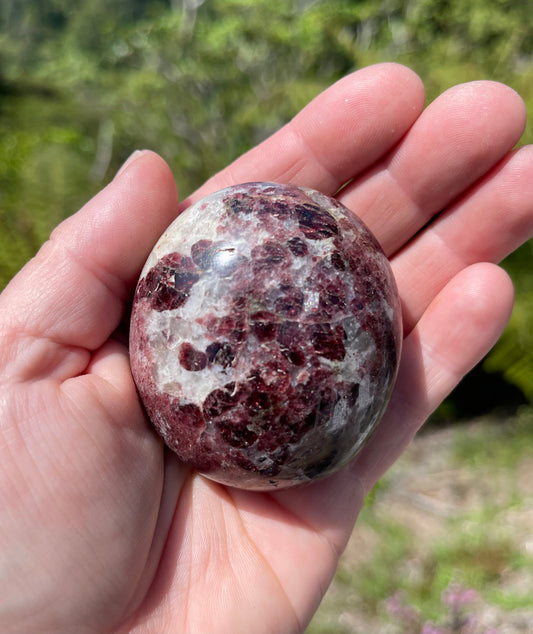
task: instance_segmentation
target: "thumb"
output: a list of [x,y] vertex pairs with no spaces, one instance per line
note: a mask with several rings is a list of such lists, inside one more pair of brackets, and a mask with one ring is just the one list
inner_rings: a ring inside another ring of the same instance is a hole
[[[166,163],[153,152],[143,151],[134,154],[118,173],[114,180],[79,211],[59,225],[37,254],[10,283],[0,297],[0,330],[3,334],[2,359],[8,376],[28,379],[43,374],[64,378],[71,375],[76,366],[80,372],[87,361],[87,353],[100,347],[117,327],[123,314],[125,303],[131,295],[138,275],[147,256],[160,234],[176,215],[178,202],[174,179]],[[72,360],[74,354],[78,363],[64,363]]]

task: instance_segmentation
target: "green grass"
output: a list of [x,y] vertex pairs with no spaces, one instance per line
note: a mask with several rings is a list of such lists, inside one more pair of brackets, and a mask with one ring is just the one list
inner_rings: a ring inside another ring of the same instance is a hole
[[[351,614],[363,615],[382,630],[390,622],[385,606],[385,601],[400,589],[408,603],[418,611],[423,621],[443,622],[448,609],[442,603],[442,594],[450,583],[459,583],[465,587],[474,589],[484,603],[508,612],[517,609],[533,609],[533,596],[521,586],[505,586],[505,580],[511,573],[529,577],[533,588],[533,557],[525,551],[513,521],[513,514],[525,513],[533,501],[533,486],[530,493],[519,486],[519,468],[533,448],[533,410],[527,408],[508,421],[485,421],[472,425],[459,425],[451,431],[453,439],[448,457],[449,470],[455,470],[462,475],[461,486],[465,482],[475,490],[474,504],[470,505],[468,496],[465,504],[447,517],[442,518],[438,537],[428,541],[411,526],[406,526],[400,518],[395,517],[394,508],[389,501],[392,484],[397,476],[394,467],[381,481],[369,498],[358,520],[358,530],[370,532],[375,543],[369,556],[354,565],[349,558],[341,561],[332,587],[308,629],[308,634],[363,634],[346,615]],[[409,463],[403,463],[402,470],[409,469]],[[357,530],[353,537],[357,549]]]
[[456,434],[455,451],[455,457],[458,464],[467,466],[484,471],[492,469],[512,469],[522,457],[531,452],[533,445],[533,408],[529,406],[521,407],[516,416],[505,422],[495,421],[476,428],[460,431]]
[[408,556],[413,547],[414,536],[398,523],[392,519],[377,519],[363,511],[361,521],[378,533],[380,538],[380,545],[372,559],[355,569],[341,565],[337,573],[337,580],[340,585],[354,592],[359,596],[367,611],[378,614],[383,599],[392,595],[401,583],[402,577],[402,572],[398,564]]

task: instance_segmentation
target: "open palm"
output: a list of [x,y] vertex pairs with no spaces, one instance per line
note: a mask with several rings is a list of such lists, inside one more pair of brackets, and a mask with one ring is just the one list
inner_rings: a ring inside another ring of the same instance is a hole
[[366,68],[338,82],[308,105],[291,123],[207,182],[183,207],[211,191],[239,182],[262,180],[294,183],[334,194],[370,226],[390,258],[402,298],[405,337],[398,381],[387,414],[364,450],[338,474],[314,484],[266,494],[225,488],[191,472],[166,451],[146,419],[129,371],[127,345],[117,336],[142,265],[158,236],[179,212],[173,177],[163,161],[150,151],[136,154],[102,192],[54,231],[52,237],[0,295],[0,406],[2,410],[0,433],[0,631],[5,632],[294,632],[304,630],[327,588],[367,492],[403,450],[421,424],[464,375],[492,347],[510,315],[513,288],[506,274],[495,264],[533,234],[533,150],[528,146],[512,152],[524,129],[524,104],[510,88],[491,82],[478,82],[450,89],[424,110],[424,91],[419,79],[405,67],[387,64]]

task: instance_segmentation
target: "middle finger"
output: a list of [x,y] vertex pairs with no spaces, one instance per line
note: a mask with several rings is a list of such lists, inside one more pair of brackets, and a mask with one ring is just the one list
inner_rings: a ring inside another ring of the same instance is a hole
[[517,93],[505,85],[487,80],[457,86],[447,91],[429,105],[396,148],[386,157],[342,191],[340,197],[341,202],[360,216],[373,231],[389,257],[397,251],[433,217],[494,166],[518,141],[525,127],[525,107]]

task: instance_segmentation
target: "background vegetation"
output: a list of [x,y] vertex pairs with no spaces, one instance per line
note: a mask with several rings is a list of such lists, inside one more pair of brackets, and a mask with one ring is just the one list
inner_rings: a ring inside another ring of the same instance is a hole
[[486,416],[467,423],[430,429],[418,435],[403,456],[382,479],[366,502],[332,584],[306,634],[493,634],[529,634],[533,629],[533,457],[530,449],[533,442],[533,410],[524,407],[517,415],[505,420]]
[[[61,219],[70,214],[102,186],[134,148],[150,147],[162,154],[172,167],[182,195],[186,195],[218,169],[281,126],[315,95],[349,71],[378,61],[395,60],[413,67],[426,83],[429,101],[454,83],[487,77],[513,85],[531,107],[533,100],[533,1],[500,0],[210,0],[21,0],[0,0],[0,289],[34,252]],[[505,262],[517,286],[517,305],[511,325],[483,368],[500,373],[533,402],[533,329],[528,326],[533,310],[533,247],[531,242]],[[455,404],[444,413],[461,416],[461,407]],[[533,141],[531,124],[523,141]]]
[[[352,70],[380,61],[397,61],[411,66],[425,81],[429,102],[451,85],[484,77],[505,82],[517,90],[533,113],[533,1],[491,0],[77,0],[0,0],[0,289],[35,252],[54,226],[104,185],[134,149],[148,147],[162,154],[173,169],[182,198],[230,161],[280,127],[321,90]],[[491,410],[493,415],[503,404],[529,403],[503,423],[485,422],[473,432],[463,424],[423,454],[407,459],[405,471],[428,485],[424,491],[411,491],[407,524],[392,509],[395,494],[408,489],[400,463],[379,485],[363,513],[355,549],[348,550],[330,594],[309,632],[386,631],[350,620],[355,613],[383,619],[384,600],[399,587],[432,619],[438,619],[441,591],[456,578],[504,609],[531,604],[533,575],[525,585],[503,592],[505,573],[515,579],[533,568],[531,539],[528,552],[503,519],[490,523],[494,518],[526,516],[533,499],[530,489],[517,489],[521,468],[530,484],[533,465],[522,452],[533,441],[533,327],[533,242],[528,243],[504,262],[516,285],[517,301],[511,323],[493,352],[440,410],[440,419],[460,419]],[[431,462],[443,447],[448,449],[437,479],[464,493],[464,502],[444,513],[433,495],[433,477],[419,474],[417,467]],[[473,489],[487,494],[474,505],[464,489],[464,477],[470,477]],[[440,533],[430,545],[418,537],[431,534],[428,517],[437,517]],[[414,508],[425,504],[425,525],[413,526]],[[364,561],[349,559],[363,550],[372,554]],[[533,142],[531,123],[522,142]],[[365,547],[365,535],[373,541],[374,547]],[[531,535],[533,517],[530,522],[523,532]]]

